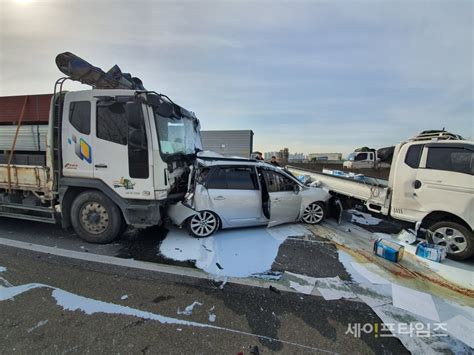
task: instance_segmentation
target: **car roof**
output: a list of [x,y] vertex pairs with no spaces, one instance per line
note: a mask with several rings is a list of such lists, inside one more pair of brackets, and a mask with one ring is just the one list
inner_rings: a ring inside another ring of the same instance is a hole
[[259,166],[266,167],[274,169],[274,166],[265,162],[249,159],[234,157],[236,158],[215,158],[199,157],[197,159],[200,164],[204,166],[210,167],[215,166],[221,166],[223,165],[228,166],[232,165],[233,166]]

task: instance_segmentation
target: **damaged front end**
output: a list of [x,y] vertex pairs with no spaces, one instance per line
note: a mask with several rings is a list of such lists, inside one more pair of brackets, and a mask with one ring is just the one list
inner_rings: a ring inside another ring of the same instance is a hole
[[156,192],[156,199],[165,199],[169,202],[178,201],[182,200],[188,189],[188,183],[190,179],[197,152],[202,151],[202,145],[200,131],[200,124],[195,114],[181,107],[170,100],[167,96],[153,92],[147,92],[146,97],[147,103],[152,107],[153,115],[153,121],[158,142],[159,152],[157,159],[161,160],[166,166],[164,170],[155,172],[158,177],[163,176],[161,181],[157,181],[156,186],[162,186],[163,188]]
[[195,200],[207,195],[204,190],[206,189],[205,184],[207,178],[210,171],[210,168],[200,164],[199,160],[196,160],[194,164],[190,169],[190,173],[188,177],[187,191],[181,200],[175,201],[169,205],[167,212],[168,216],[175,225],[181,226],[186,220],[188,218],[196,214],[196,205],[200,202]]

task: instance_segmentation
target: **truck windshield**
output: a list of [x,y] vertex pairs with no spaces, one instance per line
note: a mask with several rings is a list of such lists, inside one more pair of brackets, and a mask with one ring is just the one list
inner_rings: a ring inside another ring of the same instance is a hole
[[161,154],[163,155],[182,154],[187,155],[194,154],[202,148],[199,125],[197,120],[185,117],[179,119],[162,117],[155,112],[155,121],[159,137]]
[[354,159],[356,155],[356,153],[350,153],[347,158],[347,160],[352,161],[354,161]]

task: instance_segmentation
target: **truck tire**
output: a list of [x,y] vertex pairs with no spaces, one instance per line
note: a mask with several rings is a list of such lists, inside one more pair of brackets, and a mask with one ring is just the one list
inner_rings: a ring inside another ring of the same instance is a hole
[[464,260],[474,256],[474,237],[472,231],[471,231],[462,225],[454,222],[442,221],[433,224],[428,229],[427,238],[430,243],[447,247],[447,257],[454,260]]
[[100,192],[94,191],[87,191],[78,195],[73,202],[71,208],[71,222],[75,231],[80,237],[88,242],[104,244],[112,241],[120,235],[123,221],[121,213],[118,207],[108,198]]

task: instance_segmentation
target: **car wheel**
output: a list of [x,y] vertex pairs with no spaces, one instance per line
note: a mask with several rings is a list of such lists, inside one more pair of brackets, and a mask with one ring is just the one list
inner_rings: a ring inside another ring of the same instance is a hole
[[319,223],[325,218],[326,214],[326,210],[324,204],[320,202],[313,202],[305,208],[304,213],[303,211],[302,219],[305,223],[310,224],[317,224]]
[[202,211],[188,218],[187,225],[188,229],[191,235],[197,238],[201,238],[208,237],[214,233],[219,229],[220,225],[220,221],[216,214],[212,212],[208,211]]
[[82,193],[76,197],[71,206],[71,222],[75,231],[80,237],[88,242],[95,243],[109,243],[119,236],[123,221],[119,208],[108,198],[102,193],[94,191],[89,191]]
[[474,237],[472,232],[460,224],[453,222],[441,221],[443,222],[438,222],[429,227],[427,237],[428,241],[433,244],[443,246],[447,248],[447,255],[450,259],[457,260],[463,260],[469,258],[474,255]]

